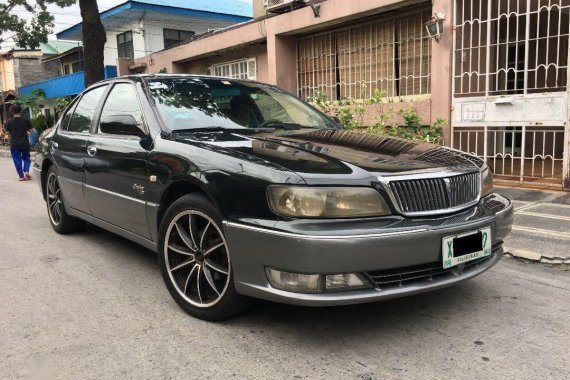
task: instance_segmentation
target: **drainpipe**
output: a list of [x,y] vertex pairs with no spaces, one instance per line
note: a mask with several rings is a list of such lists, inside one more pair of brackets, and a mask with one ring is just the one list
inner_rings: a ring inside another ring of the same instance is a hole
[[315,0],[310,0],[310,6],[312,9],[315,17],[320,17],[320,11],[321,5],[317,5],[315,4]]

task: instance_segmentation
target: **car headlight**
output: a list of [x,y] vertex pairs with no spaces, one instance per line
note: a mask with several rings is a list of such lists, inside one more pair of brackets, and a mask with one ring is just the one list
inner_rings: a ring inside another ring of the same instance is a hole
[[493,184],[493,179],[491,170],[488,168],[481,172],[481,197],[484,197],[488,195],[494,191]]
[[366,217],[386,215],[390,214],[389,208],[379,193],[374,188],[326,187],[308,187],[275,185],[268,187],[268,198],[270,206],[277,214],[289,217],[314,218],[333,218]]

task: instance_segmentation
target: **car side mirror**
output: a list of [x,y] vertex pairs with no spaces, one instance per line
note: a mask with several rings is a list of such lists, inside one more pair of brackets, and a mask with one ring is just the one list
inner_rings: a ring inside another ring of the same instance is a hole
[[100,125],[100,129],[102,133],[109,134],[120,135],[137,136],[142,138],[146,136],[144,129],[139,124],[133,116],[129,114],[117,114],[115,115],[108,115],[101,118]]

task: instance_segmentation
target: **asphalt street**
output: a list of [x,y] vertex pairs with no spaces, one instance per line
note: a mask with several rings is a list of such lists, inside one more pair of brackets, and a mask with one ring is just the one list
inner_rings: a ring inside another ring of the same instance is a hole
[[58,235],[52,231],[37,185],[32,182],[19,183],[8,158],[0,158],[0,328],[0,378],[63,378],[67,379],[146,378],[323,378],[374,379],[428,378],[471,379],[507,378],[530,379],[568,379],[570,356],[570,273],[562,267],[553,267],[506,258],[482,276],[453,288],[407,298],[357,306],[326,308],[305,308],[259,302],[247,313],[224,323],[207,323],[188,316],[172,300],[162,282],[155,254],[128,241],[91,226],[82,233],[66,236]]

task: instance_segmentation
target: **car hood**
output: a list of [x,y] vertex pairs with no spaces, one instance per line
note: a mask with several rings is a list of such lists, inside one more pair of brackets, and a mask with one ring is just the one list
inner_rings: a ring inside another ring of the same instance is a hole
[[468,172],[478,170],[484,166],[484,161],[474,156],[452,149],[436,145],[371,134],[353,132],[342,130],[305,130],[295,131],[277,131],[269,133],[243,133],[239,131],[230,131],[215,133],[192,133],[190,139],[211,145],[225,148],[224,151],[238,151],[298,173],[306,180],[317,179],[345,177],[355,179],[438,171]]

